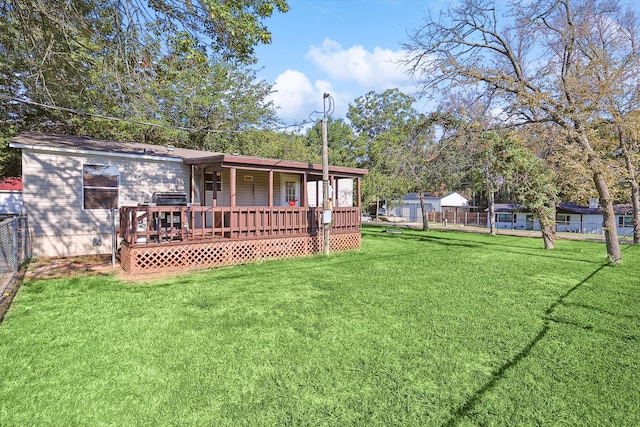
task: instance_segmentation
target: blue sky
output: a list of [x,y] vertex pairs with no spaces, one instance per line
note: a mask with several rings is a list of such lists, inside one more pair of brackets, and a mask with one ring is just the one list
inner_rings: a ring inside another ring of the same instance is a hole
[[[259,45],[255,50],[258,58],[258,77],[274,85],[275,92],[271,98],[278,107],[279,118],[286,124],[299,123],[309,119],[310,114],[323,108],[323,93],[329,92],[335,100],[334,118],[344,117],[350,103],[370,91],[381,92],[389,88],[397,88],[412,96],[417,88],[408,75],[396,62],[403,56],[402,44],[409,41],[408,33],[412,33],[422,25],[429,12],[435,15],[451,4],[451,0],[288,0],[290,11],[284,14],[276,13],[264,22],[274,35],[271,45]],[[640,9],[639,0],[622,0],[621,4],[631,6],[638,13]],[[427,110],[429,105],[419,99],[415,106],[419,110]]]
[[402,43],[408,42],[408,32],[418,28],[424,21],[429,9],[439,11],[446,1],[393,0],[289,0],[290,11],[285,14],[275,14],[264,22],[273,34],[272,44],[257,47],[256,52],[259,70],[258,77],[274,85],[273,100],[278,107],[280,119],[287,124],[297,123],[307,120],[313,111],[321,111],[323,107],[322,93],[329,92],[335,100],[335,118],[344,117],[349,103],[371,91],[381,92],[386,89],[396,87],[408,94],[413,94],[416,88],[405,71],[395,62],[403,56]]

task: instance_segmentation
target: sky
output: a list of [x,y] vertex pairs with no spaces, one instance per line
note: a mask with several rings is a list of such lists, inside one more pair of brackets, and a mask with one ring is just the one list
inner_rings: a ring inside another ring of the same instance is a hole
[[289,0],[290,11],[284,14],[277,13],[263,22],[272,31],[272,43],[256,47],[258,77],[273,85],[272,100],[278,108],[279,117],[286,125],[319,119],[323,110],[323,93],[329,93],[334,100],[335,109],[332,118],[344,118],[350,103],[371,91],[380,93],[389,88],[396,88],[412,96],[418,88],[398,62],[405,55],[401,44],[409,42],[409,35],[423,24],[429,10],[438,11],[448,2],[435,0]]
[[[323,94],[328,93],[333,97],[335,106],[332,118],[345,118],[349,103],[371,91],[380,93],[389,88],[397,88],[409,95],[414,95],[418,87],[398,62],[405,54],[402,45],[409,42],[409,36],[422,26],[429,13],[436,14],[451,4],[453,0],[287,0],[291,10],[284,14],[276,12],[263,22],[272,31],[272,43],[268,45],[258,45],[256,49],[258,77],[273,85],[274,92],[271,99],[277,107],[278,114],[283,123],[290,125],[320,119],[323,108]],[[622,5],[633,7],[636,14],[640,13],[640,2],[636,0],[621,0]],[[414,107],[420,111],[428,111],[429,104],[419,99]]]

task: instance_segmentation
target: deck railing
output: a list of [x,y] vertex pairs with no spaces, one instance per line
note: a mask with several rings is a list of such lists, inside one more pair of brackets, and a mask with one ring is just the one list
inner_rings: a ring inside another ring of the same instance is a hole
[[[259,206],[245,207],[171,206],[136,206],[120,208],[120,235],[123,241],[131,245],[140,244],[174,242],[201,242],[206,240],[261,238],[284,236],[317,235],[322,226],[321,219],[322,209],[307,207],[267,207]],[[359,207],[339,207],[333,209],[331,231],[337,233],[352,232],[359,229],[361,224],[361,212]]]

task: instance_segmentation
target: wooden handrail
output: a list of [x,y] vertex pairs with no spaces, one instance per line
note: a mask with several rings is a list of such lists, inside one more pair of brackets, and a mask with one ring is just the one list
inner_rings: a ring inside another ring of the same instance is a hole
[[[316,235],[321,224],[322,209],[310,207],[284,207],[244,206],[240,207],[182,206],[130,206],[120,208],[120,235],[123,241],[131,245],[179,241],[184,242],[223,239],[239,239],[283,236],[308,235]],[[338,233],[359,230],[361,223],[361,212],[359,207],[339,207],[332,210],[332,231]]]

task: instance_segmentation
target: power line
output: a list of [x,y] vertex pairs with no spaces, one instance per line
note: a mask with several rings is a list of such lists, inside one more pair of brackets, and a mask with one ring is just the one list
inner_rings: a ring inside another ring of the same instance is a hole
[[86,112],[71,108],[64,107],[45,104],[27,100],[11,96],[0,94],[0,99],[3,99],[42,108],[65,112],[72,114],[108,120],[124,122],[146,126],[186,131],[187,132],[196,132],[215,133],[219,134],[226,133],[236,133],[255,132],[276,131],[296,127],[301,127],[314,122],[306,121],[299,123],[262,129],[257,128],[240,130],[220,130],[201,128],[184,127],[167,124],[149,122],[138,120],[110,116]]
[[323,96],[323,100],[327,99],[329,100],[329,104],[328,108],[325,107],[323,111],[319,111],[315,110],[310,113],[308,117],[311,122],[312,120],[312,116],[315,115],[319,115],[323,118],[326,118],[331,117],[335,110],[335,101],[333,97],[328,93],[324,93]]

